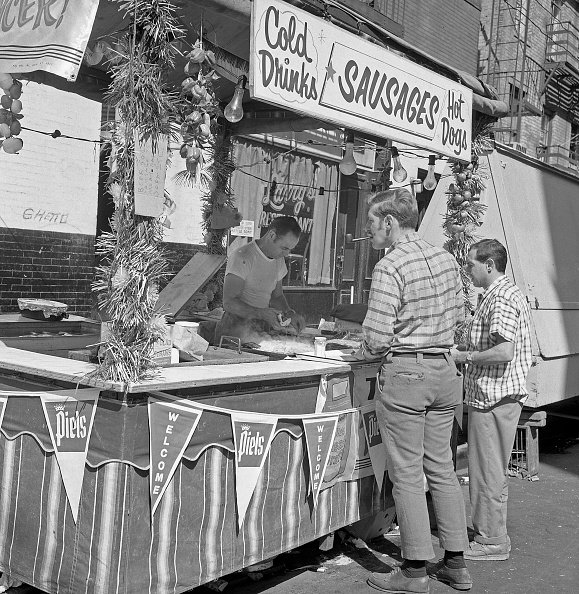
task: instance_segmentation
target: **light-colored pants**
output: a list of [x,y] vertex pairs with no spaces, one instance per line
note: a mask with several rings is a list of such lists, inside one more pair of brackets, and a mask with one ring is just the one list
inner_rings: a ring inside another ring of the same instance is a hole
[[521,403],[509,398],[504,398],[496,405],[489,409],[479,409],[468,406],[468,442],[469,486],[472,520],[476,541],[485,544],[502,544],[507,542],[507,503],[508,497],[507,468],[516,434],[516,430],[522,408]]
[[424,358],[394,357],[385,359],[379,374],[379,397],[376,407],[380,428],[386,445],[388,472],[393,485],[393,494],[400,531],[403,558],[411,560],[426,560],[434,557],[423,477],[425,474],[434,505],[441,548],[451,551],[465,551],[468,545],[464,500],[454,469],[450,444],[455,409],[462,401],[462,377],[450,357]]

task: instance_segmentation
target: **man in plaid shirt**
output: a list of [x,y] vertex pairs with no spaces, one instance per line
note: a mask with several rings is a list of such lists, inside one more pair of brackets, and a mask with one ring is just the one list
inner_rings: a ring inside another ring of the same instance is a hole
[[444,559],[427,570],[432,578],[448,583],[456,589],[469,590],[473,583],[465,565],[463,552],[468,546],[464,500],[454,469],[450,444],[455,409],[462,401],[462,377],[450,355],[456,327],[464,318],[464,300],[458,264],[448,252],[421,239],[415,231],[418,215],[416,200],[407,189],[397,188],[371,196],[366,229],[375,249],[386,249],[385,255],[374,268],[367,314],[363,324],[364,338],[362,347],[356,356],[361,359],[383,358],[378,379],[379,394],[376,409],[380,431],[386,446],[388,472],[391,479],[401,537],[403,565],[388,574],[374,573],[367,581],[372,588],[391,593],[427,593],[430,587],[425,561],[434,557],[424,483],[425,475],[433,499],[440,543],[445,552]]
[[526,380],[532,361],[530,309],[523,294],[505,275],[507,256],[506,248],[495,239],[485,239],[472,245],[468,253],[466,269],[475,286],[484,289],[470,327],[467,344],[463,348],[451,350],[456,363],[466,363],[465,382],[465,401],[468,406],[469,485],[473,524],[475,535],[464,558],[475,560],[508,560],[511,546],[506,527],[508,488],[506,475],[517,426],[523,404],[528,396]]

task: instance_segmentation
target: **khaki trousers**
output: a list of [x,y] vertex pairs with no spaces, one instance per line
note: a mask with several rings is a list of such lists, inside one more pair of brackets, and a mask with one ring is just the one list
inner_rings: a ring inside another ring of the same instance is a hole
[[380,428],[386,446],[388,473],[392,482],[398,522],[400,527],[402,556],[410,560],[426,560],[434,557],[423,477],[426,476],[435,511],[441,548],[451,551],[465,551],[468,545],[464,500],[453,465],[450,443],[455,409],[462,402],[462,377],[450,357],[425,358],[419,357],[387,357],[379,372],[379,397],[376,408]]
[[522,407],[521,403],[509,398],[504,398],[494,407],[487,409],[468,408],[468,442],[469,488],[471,507],[471,514],[476,541],[485,544],[503,544],[507,542],[507,508],[508,494],[507,471]]

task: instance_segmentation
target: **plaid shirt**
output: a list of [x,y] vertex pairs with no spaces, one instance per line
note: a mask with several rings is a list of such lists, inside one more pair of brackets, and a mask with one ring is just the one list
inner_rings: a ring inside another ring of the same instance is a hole
[[464,318],[464,300],[458,264],[451,254],[424,241],[414,232],[408,232],[392,245],[374,268],[368,306],[368,311],[363,324],[364,334],[362,353],[367,358],[383,355],[390,350],[394,352],[429,352],[434,353],[448,351],[454,343],[454,334],[456,327]]
[[525,298],[517,286],[512,283],[506,276],[501,276],[490,285],[482,295],[480,303],[475,312],[469,332],[468,350],[484,351],[496,345],[495,333],[514,345],[515,349],[513,360],[507,363],[486,366],[468,365],[465,374],[465,403],[475,408],[484,409],[490,408],[506,397],[524,402],[527,397],[526,378],[532,362],[530,310]]

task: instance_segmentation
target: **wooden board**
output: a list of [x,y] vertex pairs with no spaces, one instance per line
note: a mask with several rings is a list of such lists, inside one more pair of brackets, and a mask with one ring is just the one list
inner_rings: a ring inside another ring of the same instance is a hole
[[206,254],[198,252],[191,259],[166,286],[161,292],[156,306],[156,310],[172,316],[176,316],[196,292],[203,287],[207,281],[211,279],[227,259],[225,255]]
[[[128,386],[127,393],[142,393],[154,390],[171,390],[190,387],[196,387],[273,380],[295,379],[299,377],[316,376],[331,373],[349,372],[352,367],[346,363],[340,364],[321,361],[306,361],[291,358],[277,361],[260,361],[249,363],[232,363],[225,365],[176,366],[160,368],[160,376]],[[70,382],[97,387],[118,392],[125,392],[124,383],[98,380],[91,376],[97,366],[90,363],[19,350],[0,346],[0,370],[14,371],[41,378]]]

